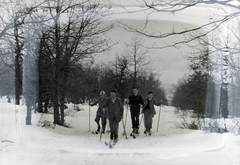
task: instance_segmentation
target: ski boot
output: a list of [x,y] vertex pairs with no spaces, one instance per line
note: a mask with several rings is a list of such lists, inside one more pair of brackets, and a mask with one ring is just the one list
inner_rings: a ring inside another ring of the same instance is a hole
[[144,134],[147,134],[147,129],[145,129],[144,132]]
[[130,134],[130,136],[134,136],[132,135],[135,134],[135,129],[133,129],[133,130]]
[[97,131],[93,131],[92,133],[94,134],[98,134],[100,131],[100,127],[98,127]]
[[136,129],[135,132],[136,135],[139,135],[139,129]]
[[103,126],[102,130],[102,134],[105,134],[105,127]]
[[149,129],[145,129],[144,134],[146,134],[146,136],[151,136],[151,130]]
[[92,134],[98,134],[100,132],[98,131],[92,131]]
[[147,136],[151,136],[151,130],[149,128],[147,131],[147,135],[146,133]]

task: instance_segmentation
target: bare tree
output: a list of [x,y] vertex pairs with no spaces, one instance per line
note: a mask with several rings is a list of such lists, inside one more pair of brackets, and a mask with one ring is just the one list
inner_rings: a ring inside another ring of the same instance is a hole
[[66,95],[65,88],[66,90],[67,81],[69,81],[69,74],[73,65],[78,63],[83,60],[88,58],[92,58],[93,55],[100,53],[108,49],[111,44],[108,45],[107,40],[103,36],[103,34],[111,29],[112,25],[106,26],[101,25],[101,20],[105,17],[107,13],[99,3],[94,1],[75,1],[59,0],[55,2],[48,1],[46,6],[42,6],[49,14],[52,20],[51,25],[44,34],[42,38],[42,43],[45,44],[41,46],[42,50],[40,50],[51,62],[50,66],[51,82],[51,100],[53,101],[54,113],[54,123],[61,125],[64,125],[64,119],[65,99]]
[[[110,88],[115,88],[118,92],[122,100],[127,97],[130,85],[130,77],[129,68],[131,64],[131,62],[129,56],[127,55],[122,54],[120,55],[117,54],[113,62],[111,62],[111,65],[107,66],[107,69],[105,69],[105,76],[107,76],[105,81],[109,81]],[[110,90],[109,88],[108,90]]]
[[150,63],[151,62],[147,58],[148,49],[143,46],[142,40],[140,37],[134,36],[128,45],[126,42],[126,49],[124,53],[125,54],[128,56],[131,63],[128,69],[132,78],[133,78],[132,86],[139,86],[138,79],[140,77],[144,70],[145,68],[146,70]]
[[14,89],[15,87],[15,104],[19,106],[22,93],[23,66],[24,46],[24,25],[30,23],[30,19],[26,21],[26,19],[29,15],[33,13],[38,5],[38,3],[34,3],[30,5],[30,4],[24,1],[13,1],[9,0],[11,1],[1,1],[1,10],[2,12],[0,17],[2,22],[1,25],[1,30],[2,30],[0,39],[2,44],[1,47],[2,48],[1,57],[2,62],[4,63],[14,70],[15,74],[14,83],[15,81]]
[[45,27],[44,24],[48,19],[46,19],[46,15],[42,14],[44,13],[39,12],[40,8],[36,8],[38,9],[26,17],[26,21],[24,25],[23,24],[24,32],[24,50],[23,71],[23,95],[25,99],[27,108],[26,122],[27,126],[31,124],[31,117],[33,109],[35,111],[33,112],[39,111],[39,110],[41,106],[38,102],[39,97],[38,96],[39,89],[38,87],[39,83],[39,79],[38,74],[39,76],[38,67],[38,61],[39,57],[38,56],[40,47],[39,43],[43,32]]
[[[139,29],[135,28],[123,23],[122,24],[125,29],[132,32],[137,32],[137,33],[147,37],[152,38],[162,39],[174,36],[183,35],[185,36],[183,40],[178,41],[170,43],[165,43],[165,45],[155,46],[155,48],[163,49],[169,47],[176,47],[182,45],[191,45],[192,42],[197,41],[199,46],[204,45],[208,45],[208,54],[210,57],[209,59],[215,63],[215,70],[209,71],[214,74],[215,78],[213,79],[216,84],[215,93],[220,95],[219,99],[219,105],[215,106],[214,111],[218,112],[218,117],[227,117],[229,109],[228,110],[229,103],[228,96],[229,92],[228,88],[229,84],[231,68],[229,66],[229,62],[230,52],[235,52],[239,50],[238,46],[231,44],[239,42],[236,34],[239,34],[239,29],[232,30],[233,24],[236,23],[240,15],[239,8],[240,4],[239,1],[229,0],[223,1],[219,0],[213,1],[209,0],[205,1],[201,0],[196,0],[190,1],[182,0],[172,1],[174,0],[167,1],[155,0],[150,2],[145,0],[142,5],[143,5],[146,13],[148,13],[146,19],[146,28],[151,19],[152,14],[159,13],[166,13],[178,16],[177,15],[183,11],[190,9],[195,9],[207,7],[214,9],[205,16],[209,16],[206,21],[192,28],[184,28],[181,30],[177,30],[173,27],[169,32],[148,32],[144,29]],[[229,36],[232,36],[230,41]],[[143,11],[142,7],[140,10]],[[219,10],[214,10],[217,8]]]

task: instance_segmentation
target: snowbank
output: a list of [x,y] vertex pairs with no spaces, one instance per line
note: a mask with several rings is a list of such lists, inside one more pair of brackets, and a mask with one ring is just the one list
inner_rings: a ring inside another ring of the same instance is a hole
[[[66,118],[66,122],[70,124],[71,128],[57,126],[44,128],[39,125],[39,121],[52,121],[52,115],[33,114],[33,124],[30,126],[25,125],[26,106],[22,106],[18,107],[12,104],[2,102],[0,105],[0,117],[1,121],[0,138],[0,164],[7,165],[75,165],[85,164],[96,165],[107,164],[131,165],[166,164],[170,165],[211,164],[229,165],[240,164],[240,137],[229,133],[221,134],[211,133],[207,133],[203,131],[177,129],[175,124],[179,121],[174,113],[174,108],[166,106],[162,108],[159,132],[156,132],[157,120],[157,114],[154,119],[153,134],[151,137],[147,137],[142,133],[144,129],[142,123],[140,129],[141,134],[135,139],[130,138],[126,139],[122,134],[123,128],[120,122],[120,131],[119,142],[112,150],[105,146],[103,142],[109,140],[109,134],[103,134],[101,143],[99,135],[95,135],[89,132],[89,107],[85,104],[82,111],[74,111],[72,105],[69,105],[69,109],[72,113]],[[94,119],[97,107],[91,107],[91,131],[95,130],[96,126]],[[130,119],[130,114],[128,110],[127,119],[127,133],[129,134],[131,130]]]

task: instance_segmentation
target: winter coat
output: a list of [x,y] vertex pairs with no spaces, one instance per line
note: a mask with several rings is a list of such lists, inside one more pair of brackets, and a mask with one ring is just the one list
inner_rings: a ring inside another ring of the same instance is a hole
[[91,104],[91,106],[97,105],[98,104],[99,105],[98,109],[96,113],[97,113],[97,116],[106,117],[107,117],[107,115],[106,111],[103,111],[103,107],[106,101],[106,98],[101,98],[99,97],[98,99]]
[[142,106],[144,104],[143,99],[140,95],[135,95],[137,96],[133,95],[130,95],[129,98],[129,103],[128,104],[132,107],[140,107],[140,103]]
[[[151,114],[153,118],[153,116],[157,113],[156,112],[154,105],[159,106],[160,106],[161,103],[158,103],[155,99],[149,100],[150,99],[146,99],[144,100],[144,104],[143,108],[142,113],[147,114]],[[149,103],[149,108],[148,105],[148,101]]]
[[108,98],[107,100],[106,98],[106,101],[103,107],[106,108],[107,108],[107,112],[109,121],[114,121],[114,119],[115,117],[117,121],[120,122],[123,116],[123,110],[124,112],[123,104],[120,98],[116,98],[114,102],[113,103],[112,98]]

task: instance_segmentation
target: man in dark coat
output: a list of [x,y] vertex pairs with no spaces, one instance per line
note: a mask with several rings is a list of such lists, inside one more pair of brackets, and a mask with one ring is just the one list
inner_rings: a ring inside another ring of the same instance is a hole
[[143,105],[144,104],[142,96],[138,94],[138,89],[139,88],[135,87],[133,89],[133,94],[129,96],[128,103],[130,106],[131,117],[132,123],[132,129],[133,129],[132,133],[139,134],[139,121],[140,109],[140,105]]
[[116,97],[116,90],[111,90],[111,97],[107,99],[103,107],[106,108],[108,116],[109,123],[110,127],[110,139],[113,140],[117,140],[118,138],[118,133],[119,123],[122,119],[123,117],[124,107],[123,109],[123,104],[120,98]]
[[106,117],[107,119],[106,111],[103,110],[103,105],[104,105],[106,100],[105,93],[106,92],[102,91],[100,92],[100,96],[97,100],[90,104],[90,106],[93,106],[98,104],[98,106],[99,106],[97,111],[96,113],[95,122],[96,122],[98,127],[96,132],[95,133],[101,132],[100,131],[101,127],[100,126],[100,120],[101,118],[102,129],[102,133],[105,133],[106,123]]

